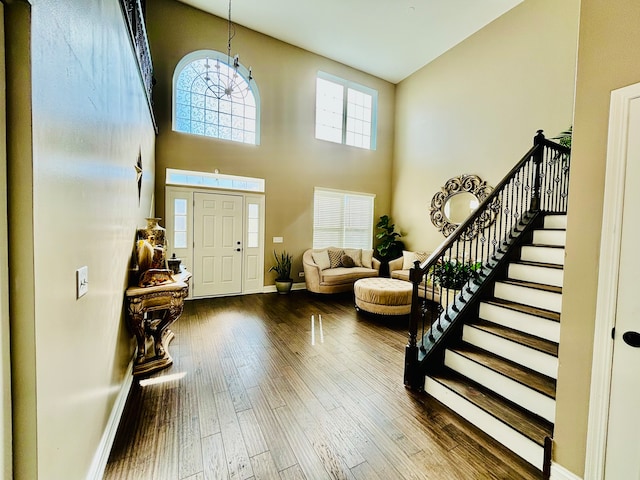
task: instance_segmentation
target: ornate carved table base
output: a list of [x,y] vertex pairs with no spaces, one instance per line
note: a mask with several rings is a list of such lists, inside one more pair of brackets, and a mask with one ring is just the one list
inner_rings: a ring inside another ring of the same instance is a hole
[[[172,277],[176,282],[149,287],[131,287],[126,290],[127,316],[129,326],[137,341],[137,354],[134,363],[133,375],[140,375],[150,373],[170,366],[174,362],[167,347],[175,335],[169,328],[183,312],[184,300],[188,294],[188,282],[191,276],[189,272],[184,271]],[[148,340],[151,348],[147,349]]]

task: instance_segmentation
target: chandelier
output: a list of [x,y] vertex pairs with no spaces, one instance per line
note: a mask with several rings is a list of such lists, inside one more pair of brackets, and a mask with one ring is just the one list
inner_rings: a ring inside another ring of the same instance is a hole
[[[204,79],[207,85],[207,89],[209,93],[219,100],[226,98],[228,100],[244,98],[250,91],[250,82],[253,80],[251,67],[247,70],[241,67],[238,53],[232,57],[231,52],[232,39],[235,35],[235,26],[231,19],[231,0],[229,0],[228,15],[228,28],[227,59],[226,63],[222,62],[218,59],[215,60],[215,65],[211,66],[211,60],[207,58],[205,66],[206,71]],[[244,75],[241,70],[245,70]]]

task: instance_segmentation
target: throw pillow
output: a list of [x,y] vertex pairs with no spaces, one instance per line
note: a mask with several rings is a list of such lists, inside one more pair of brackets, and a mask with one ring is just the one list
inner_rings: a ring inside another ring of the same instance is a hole
[[425,261],[429,257],[429,253],[425,252],[417,252],[403,251],[403,270],[407,270],[413,267],[416,260],[421,263]]
[[422,263],[431,255],[427,252],[415,252],[417,259],[420,263]]
[[361,253],[361,262],[363,267],[368,268],[373,268],[372,264],[373,254],[373,250],[371,249],[363,249]]
[[347,268],[351,268],[355,266],[355,262],[354,261],[350,256],[345,254],[346,255],[342,255],[341,259],[341,263],[343,267]]
[[336,268],[341,266],[341,258],[344,253],[343,249],[329,248],[328,253],[330,261],[330,268]]
[[407,251],[403,251],[403,265],[402,269],[407,270],[413,267],[414,263],[417,259],[415,252]]
[[321,250],[317,251],[312,251],[312,257],[314,261],[319,267],[322,271],[323,270],[330,268],[330,259],[327,250]]
[[[354,266],[358,267],[362,267],[362,250],[360,249],[345,249],[344,251],[346,256],[347,254],[353,260]],[[344,261],[343,264],[344,266]]]

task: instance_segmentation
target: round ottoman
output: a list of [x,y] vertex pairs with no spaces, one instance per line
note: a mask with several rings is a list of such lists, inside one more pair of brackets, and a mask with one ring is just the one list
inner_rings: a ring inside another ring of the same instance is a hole
[[411,300],[413,287],[412,283],[401,280],[380,277],[359,279],[354,284],[355,304],[357,309],[372,313],[384,315],[400,315],[409,314],[411,310]]

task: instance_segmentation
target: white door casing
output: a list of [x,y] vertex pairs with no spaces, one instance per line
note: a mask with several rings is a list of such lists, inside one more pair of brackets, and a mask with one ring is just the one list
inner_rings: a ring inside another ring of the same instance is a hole
[[637,187],[640,177],[640,83],[611,92],[611,102],[599,273],[591,389],[585,472],[585,479],[640,478],[640,457],[637,452],[640,441],[640,418],[637,414],[638,397],[640,393],[640,376],[637,371],[640,360],[640,349],[628,345],[623,339],[624,333],[630,331],[640,332],[640,301],[635,291],[637,273],[640,263],[635,246],[640,235],[640,191]]
[[[193,273],[193,190],[182,187],[167,187],[165,193],[165,219],[167,246],[167,253],[170,258],[173,254],[180,259],[183,267]],[[188,294],[192,297],[192,288]]]
[[[204,189],[182,186],[167,186],[165,197],[165,210],[167,234],[168,256],[174,254],[182,261],[182,265],[193,274],[190,298],[197,297],[237,294],[262,293],[264,286],[264,210],[265,202],[264,195],[238,191],[233,192],[210,189]],[[194,258],[194,226],[197,221],[194,213],[195,197],[197,193],[205,195],[211,194],[241,196],[243,200],[241,246],[241,290],[227,293],[207,293],[202,288],[198,288],[198,274]]]
[[264,195],[251,195],[247,194],[244,199],[245,211],[244,220],[245,218],[243,269],[243,293],[262,293],[264,285],[264,222],[265,218],[264,211]]

